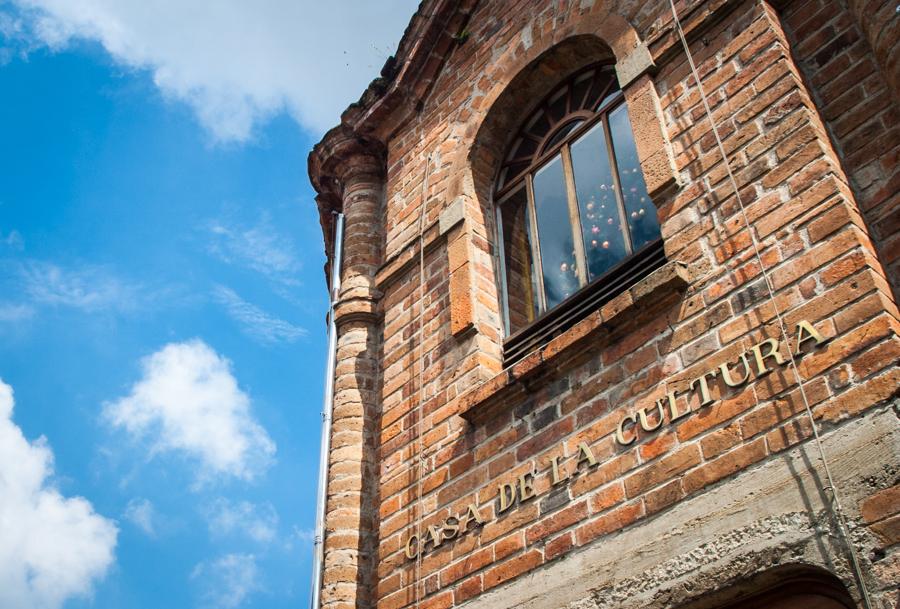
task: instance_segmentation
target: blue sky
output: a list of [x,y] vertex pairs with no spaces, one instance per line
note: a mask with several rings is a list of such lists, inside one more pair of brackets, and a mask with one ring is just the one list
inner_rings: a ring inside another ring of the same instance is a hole
[[322,238],[306,173],[307,151],[378,71],[395,46],[416,4],[410,1],[363,3],[160,1],[152,9],[128,0],[0,0],[0,457],[0,606],[11,608],[301,607],[307,605],[315,499],[327,301],[324,287]]

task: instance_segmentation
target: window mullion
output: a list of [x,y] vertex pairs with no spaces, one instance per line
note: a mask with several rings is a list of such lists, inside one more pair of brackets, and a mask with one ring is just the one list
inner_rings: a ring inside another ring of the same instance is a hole
[[543,268],[540,249],[539,238],[537,229],[532,180],[533,175],[529,174],[525,180],[526,185],[528,220],[530,228],[530,244],[532,251],[532,255],[534,262],[534,270],[538,287],[539,303],[539,309],[542,314],[547,310],[543,276]]
[[497,255],[499,262],[498,266],[500,275],[502,290],[503,316],[504,329],[507,337],[510,333],[509,308],[509,297],[506,268],[505,253],[505,236],[503,230],[502,211],[500,205],[495,205],[495,218],[497,229],[498,242]]
[[583,235],[577,199],[569,145],[565,144],[561,150],[562,158],[571,228],[573,233],[573,239],[579,282],[582,287],[588,283],[586,252],[585,254]]
[[627,216],[624,203],[624,198],[617,164],[614,151],[612,138],[610,132],[607,112],[602,119],[603,127],[612,176],[615,187],[615,193],[620,219],[620,229],[622,232],[627,255],[633,254],[633,248],[631,236],[627,221]]

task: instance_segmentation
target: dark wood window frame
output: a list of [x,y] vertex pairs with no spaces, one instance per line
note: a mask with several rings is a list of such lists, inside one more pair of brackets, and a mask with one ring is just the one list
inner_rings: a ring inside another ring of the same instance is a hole
[[[659,238],[633,250],[620,183],[620,175],[608,119],[625,101],[617,82],[612,64],[597,64],[579,71],[558,84],[530,114],[512,142],[499,172],[494,194],[498,242],[504,335],[504,358],[507,363],[514,362],[568,329],[617,295],[665,264],[662,242]],[[574,170],[569,146],[601,123],[615,189],[615,198],[620,216],[619,230],[623,239],[627,255],[601,275],[588,280],[579,206],[575,198]],[[580,262],[576,271],[581,288],[554,306],[547,307],[533,189],[534,175],[558,157],[562,159],[576,261]],[[527,195],[526,228],[531,258],[532,286],[539,314],[526,326],[510,331],[509,298],[503,228],[502,205],[524,189]],[[588,75],[591,80],[579,99],[574,93]],[[559,115],[563,94],[565,98],[565,113]],[[518,153],[526,140],[524,155]]]

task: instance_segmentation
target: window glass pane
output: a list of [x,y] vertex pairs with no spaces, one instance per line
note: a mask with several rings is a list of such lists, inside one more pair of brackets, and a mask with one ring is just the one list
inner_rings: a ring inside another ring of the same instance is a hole
[[568,123],[558,130],[548,142],[544,148],[548,150],[561,141],[574,130],[584,122],[580,119]]
[[536,172],[533,182],[534,199],[540,247],[543,280],[547,307],[552,308],[576,291],[579,287],[572,230],[570,222],[566,191],[561,158],[558,154],[553,160]]
[[595,110],[603,109],[620,94],[617,86],[613,84],[602,100],[596,105]]
[[506,200],[501,206],[500,212],[502,225],[506,286],[506,302],[508,314],[508,333],[513,333],[529,324],[535,319],[538,308],[538,302],[532,257],[530,228],[528,219],[526,190],[522,188]]
[[620,225],[620,217],[602,122],[598,124],[571,145],[571,154],[589,274],[591,280],[603,274],[626,255],[626,248]]
[[609,115],[609,122],[622,189],[622,193],[626,211],[626,216],[631,234],[633,251],[637,251],[646,244],[659,238],[660,232],[655,207],[648,195],[638,159],[626,106],[622,104]]

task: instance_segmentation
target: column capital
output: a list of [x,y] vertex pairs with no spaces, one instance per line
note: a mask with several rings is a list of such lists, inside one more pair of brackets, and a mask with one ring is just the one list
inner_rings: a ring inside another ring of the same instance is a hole
[[385,175],[386,154],[384,145],[380,141],[358,134],[344,125],[340,125],[328,132],[313,149],[308,158],[309,175],[316,191],[330,201],[343,199],[344,189],[361,180],[367,182],[380,181]]

